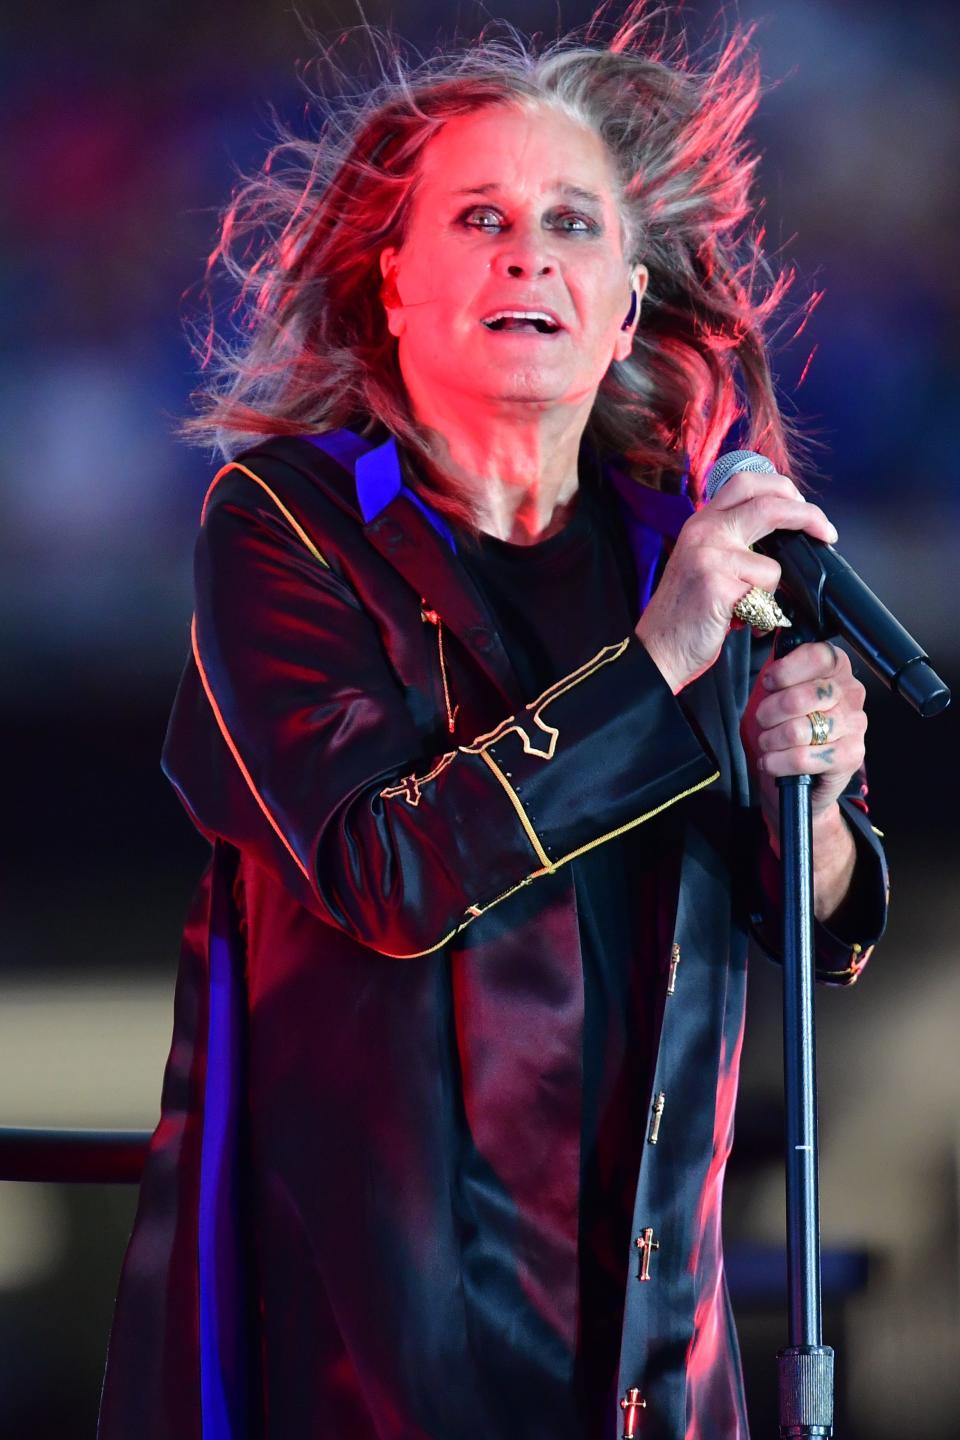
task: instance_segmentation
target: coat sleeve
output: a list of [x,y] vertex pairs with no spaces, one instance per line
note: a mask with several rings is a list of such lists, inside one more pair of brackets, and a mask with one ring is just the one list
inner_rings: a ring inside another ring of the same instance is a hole
[[[839,800],[839,808],[853,836],[856,853],[854,871],[847,896],[830,919],[830,925],[814,920],[814,961],[817,981],[845,987],[856,982],[885,929],[889,896],[889,877],[880,832],[870,822],[867,800],[868,787],[863,766],[851,778]],[[752,935],[769,957],[779,962],[782,958],[782,866],[771,849],[765,825],[757,808],[753,813],[753,852],[756,856],[750,916]],[[770,653],[770,642],[753,642],[750,690]]]
[[323,537],[306,535],[281,504],[241,472],[231,472],[209,495],[196,545],[192,651],[178,692],[163,752],[163,767],[202,834],[227,840],[251,855],[316,915],[382,954],[409,958],[440,948],[463,926],[518,889],[718,778],[718,767],[634,633],[608,646],[486,733],[442,754],[426,755],[378,632],[357,594],[322,554]]

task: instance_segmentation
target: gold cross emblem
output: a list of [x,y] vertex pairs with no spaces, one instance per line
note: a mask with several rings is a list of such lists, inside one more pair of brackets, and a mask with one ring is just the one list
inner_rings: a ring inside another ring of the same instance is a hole
[[650,1124],[647,1138],[650,1145],[656,1145],[658,1141],[660,1126],[666,1099],[665,1092],[659,1091],[655,1098],[652,1108]]
[[680,945],[674,942],[671,947],[671,954],[669,966],[668,977],[667,994],[671,995],[675,994],[677,971],[680,961]]
[[646,1407],[646,1401],[640,1397],[640,1393],[637,1387],[629,1389],[619,1403],[621,1408],[624,1412],[624,1426],[622,1434],[622,1440],[634,1440],[637,1434],[637,1422],[639,1410]]
[[647,1282],[650,1278],[649,1269],[652,1251],[659,1250],[661,1244],[653,1239],[654,1233],[652,1227],[646,1227],[633,1242],[640,1253],[640,1261],[637,1279]]

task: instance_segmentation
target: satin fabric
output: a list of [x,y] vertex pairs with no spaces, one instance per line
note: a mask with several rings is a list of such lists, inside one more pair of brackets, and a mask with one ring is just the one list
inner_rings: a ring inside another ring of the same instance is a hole
[[[719,1244],[719,1194],[732,1131],[748,928],[769,945],[777,898],[736,729],[756,665],[747,631],[732,635],[717,665],[675,700],[634,635],[602,650],[546,698],[520,695],[502,641],[442,532],[400,486],[373,514],[363,509],[344,457],[355,463],[363,443],[347,437],[337,458],[301,440],[272,441],[239,458],[208,494],[197,544],[194,638],[164,744],[164,769],[214,851],[186,926],[162,1108],[121,1279],[101,1406],[100,1440],[377,1435],[384,1440],[583,1440],[604,1434],[605,1417],[578,1414],[570,1402],[581,1316],[576,1281],[583,990],[574,896],[566,859],[628,826],[656,825],[652,874],[660,932],[682,944],[677,987],[669,996],[670,951],[665,942],[651,1007],[660,1041],[652,1093],[637,1097],[637,1124],[649,1126],[652,1097],[667,1092],[656,1145],[644,1147],[634,1218],[659,1234],[652,1281],[627,1285],[618,1385],[644,1393],[643,1433],[679,1439],[747,1433]],[[850,983],[884,924],[885,874],[878,843],[853,790],[844,805],[875,902],[869,926],[855,941],[816,927],[820,977]],[[218,1103],[211,1085],[216,987],[231,976],[236,1067]],[[458,703],[456,736],[447,729],[449,690]],[[204,1222],[228,1207],[232,1227]]]

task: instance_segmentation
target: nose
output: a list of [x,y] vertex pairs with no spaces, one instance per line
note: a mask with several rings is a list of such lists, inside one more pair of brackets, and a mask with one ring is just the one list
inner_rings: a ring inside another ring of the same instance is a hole
[[533,264],[526,265],[522,262],[515,261],[505,264],[505,271],[512,278],[523,278],[527,275],[543,276],[553,273],[553,265],[549,262],[545,262],[541,265]]
[[553,260],[541,253],[519,251],[515,245],[508,251],[498,254],[492,261],[492,268],[498,273],[513,279],[548,276],[556,272]]
[[505,235],[492,260],[492,267],[498,274],[512,279],[537,278],[554,274],[557,268],[555,258],[550,252],[549,239],[539,228],[528,227],[522,231],[518,228]]

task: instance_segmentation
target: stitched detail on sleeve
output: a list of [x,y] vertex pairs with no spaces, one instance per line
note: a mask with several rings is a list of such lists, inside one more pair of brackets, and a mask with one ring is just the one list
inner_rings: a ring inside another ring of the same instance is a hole
[[851,948],[850,962],[845,969],[837,971],[818,968],[816,977],[832,983],[845,983],[849,985],[856,983],[869,960],[875,947],[871,945],[864,951],[859,944],[854,944]]
[[537,878],[548,872],[543,868],[533,872],[522,880],[483,905],[473,904],[467,907],[467,917],[457,929],[462,929],[474,919],[478,918],[498,904],[529,884]]
[[875,945],[870,945],[865,949],[860,945],[851,945],[851,959],[848,966],[842,971],[818,971],[819,975],[826,981],[838,982],[842,981],[849,985],[855,985],[875,949]]
[[455,759],[458,752],[454,750],[445,753],[431,771],[421,776],[413,774],[402,778],[399,784],[386,787],[380,792],[381,798],[403,797],[409,805],[416,807],[420,804],[422,786],[435,779]]
[[516,791],[486,748],[479,752],[482,759],[490,769],[506,792],[517,814],[538,859],[545,870],[552,871],[554,866],[546,852]]
[[423,950],[416,952],[408,952],[402,953],[385,951],[375,947],[377,953],[382,955],[386,958],[403,960],[420,958],[443,949],[464,926],[469,921],[461,921],[437,942]]
[[637,825],[655,817],[670,806],[684,799],[718,780],[721,772],[718,770],[703,780],[663,802],[662,804],[593,841],[579,847],[555,862],[557,865],[567,863],[600,844],[621,834]]
[[570,853],[561,860],[544,865],[530,873],[521,880],[483,905],[472,903],[466,907],[463,919],[437,943],[421,951],[403,954],[381,951],[387,958],[413,959],[434,953],[442,948],[473,921],[541,876],[554,873],[559,866],[599,844],[624,832],[660,813],[670,805],[692,794],[719,779],[720,775],[718,770],[702,782],[679,793],[652,810],[641,815],[592,842]]
[[559,867],[580,855],[654,817],[673,804],[704,788],[720,778],[720,772],[716,771],[704,780],[672,797],[658,806],[573,851],[533,872],[516,884],[482,906],[474,904],[467,907],[467,917],[457,929],[462,928],[497,904],[543,875],[555,872]]
[[475,738],[471,744],[460,748],[469,753],[483,753],[493,744],[514,731],[519,737],[525,753],[544,759],[553,758],[560,731],[543,719],[542,713],[550,703],[609,663],[621,657],[629,644],[629,635],[622,642],[605,646],[589,660],[568,675],[553,683],[534,700],[525,705],[524,710],[530,716],[529,727],[536,726],[547,738],[545,746],[535,744],[531,738],[530,731],[513,716],[509,716],[492,731]]
[[313,558],[329,569],[329,564],[304,529],[267,483],[253,471],[239,462],[231,461],[222,467],[214,476],[205,496],[201,510],[201,525],[204,523],[207,507],[213,491],[219,480],[231,470],[238,470],[258,485],[269,496],[285,519],[301,540]]
[[203,687],[221,733],[247,785],[266,818],[303,875],[312,884],[310,873],[302,862],[259,792],[248,769],[243,760],[227,726],[210,684],[200,656],[197,634],[196,617],[195,613],[191,620],[191,641],[194,656]]

